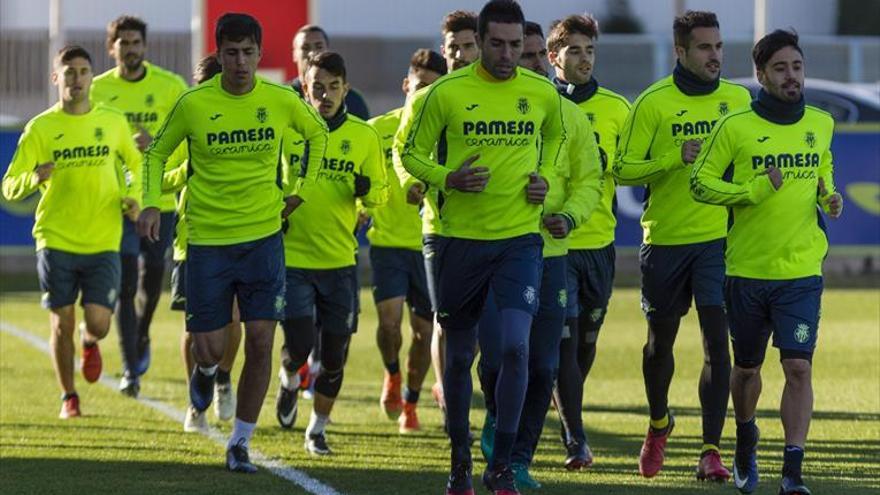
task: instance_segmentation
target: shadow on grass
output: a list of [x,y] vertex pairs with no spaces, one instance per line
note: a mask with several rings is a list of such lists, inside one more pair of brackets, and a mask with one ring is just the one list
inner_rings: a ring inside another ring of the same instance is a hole
[[262,494],[271,495],[298,495],[308,493],[264,470],[254,475],[229,474],[219,462],[215,465],[195,465],[191,463],[91,460],[52,458],[29,458],[3,457],[0,463],[0,486],[4,495],[97,494],[153,495],[162,494],[189,495],[201,494],[222,495]]

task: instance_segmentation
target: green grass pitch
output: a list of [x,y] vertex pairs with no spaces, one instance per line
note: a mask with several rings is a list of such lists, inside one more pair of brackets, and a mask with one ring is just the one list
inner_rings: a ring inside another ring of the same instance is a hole
[[[15,336],[0,331],[0,492],[7,494],[244,494],[300,494],[306,491],[264,470],[253,476],[229,474],[223,468],[223,448],[202,435],[184,434],[179,423],[104,386],[87,384],[77,375],[84,418],[68,421],[58,421],[58,390],[48,357]],[[586,494],[658,494],[735,493],[734,487],[702,484],[692,478],[700,443],[697,383],[703,353],[694,314],[687,316],[676,345],[676,369],[669,400],[678,421],[670,441],[665,469],[656,479],[644,480],[637,473],[637,455],[648,422],[640,367],[645,328],[635,289],[616,290],[600,339],[597,361],[586,386],[584,419],[597,462],[589,471],[570,473],[560,467],[564,453],[558,439],[559,422],[551,410],[532,472],[545,487],[536,493],[551,495]],[[369,291],[364,291],[360,331],[354,338],[344,384],[327,437],[336,454],[328,458],[311,458],[303,451],[303,432],[311,403],[303,400],[295,430],[282,432],[274,420],[275,376],[266,400],[252,447],[347,494],[442,494],[448,467],[448,443],[439,424],[441,418],[425,388],[420,413],[424,431],[412,436],[398,436],[396,424],[386,419],[377,405],[383,370],[375,343],[375,314]],[[814,360],[815,410],[804,467],[807,479],[816,494],[868,494],[880,491],[880,290],[830,290],[825,293],[817,354]],[[168,294],[164,295],[152,329],[153,365],[143,381],[142,395],[184,409],[187,395],[178,347],[183,315],[167,310]],[[783,382],[776,351],[770,350],[764,373],[764,391],[759,407],[761,484],[756,494],[776,493],[783,447],[778,405]],[[3,293],[0,302],[0,320],[33,333],[48,339],[48,315],[39,306],[38,293]],[[115,330],[102,344],[106,375],[119,377],[119,353]],[[734,429],[730,412],[722,446],[724,462],[731,461]],[[473,400],[472,425],[482,425],[482,399],[478,392]],[[475,445],[475,470],[478,474],[485,466]],[[219,425],[226,434],[230,425]]]

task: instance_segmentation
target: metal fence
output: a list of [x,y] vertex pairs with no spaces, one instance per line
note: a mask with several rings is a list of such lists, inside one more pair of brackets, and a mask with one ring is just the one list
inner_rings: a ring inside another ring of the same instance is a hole
[[[400,80],[404,76],[410,56],[415,49],[423,47],[438,48],[437,38],[375,38],[333,37],[333,48],[345,56],[351,81],[366,97],[374,114],[386,111],[401,103]],[[7,31],[0,35],[0,97],[0,114],[10,115],[25,121],[46,107],[49,81],[48,31]],[[657,35],[601,35],[598,44],[596,76],[603,85],[632,98],[657,79],[669,73],[674,60],[671,39]],[[802,43],[808,62],[808,76],[847,82],[880,82],[880,37],[803,37]],[[151,32],[149,40],[149,60],[178,73],[188,80],[192,65],[189,33]],[[725,42],[724,76],[730,78],[752,76],[751,50],[753,41],[743,38],[727,38]],[[105,48],[105,34],[101,31],[67,31],[67,42],[81,44],[92,53],[96,72],[104,71],[114,65]]]

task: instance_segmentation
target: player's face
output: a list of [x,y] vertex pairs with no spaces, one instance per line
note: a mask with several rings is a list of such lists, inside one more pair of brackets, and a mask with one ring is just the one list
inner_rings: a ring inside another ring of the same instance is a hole
[[139,69],[143,63],[146,49],[145,41],[139,30],[123,30],[118,32],[118,38],[114,41],[110,51],[116,62],[117,67],[125,66],[128,71],[135,71]]
[[247,87],[253,84],[255,73],[261,57],[261,49],[252,38],[247,37],[239,41],[223,39],[218,49],[217,57],[222,67],[223,79],[229,85],[240,88]]
[[305,32],[295,36],[293,42],[293,59],[295,63],[301,66],[307,61],[310,55],[322,53],[328,49],[327,41],[321,32]]
[[346,95],[350,87],[341,76],[334,75],[324,69],[316,67],[311,67],[306,73],[304,81],[304,91],[307,96],[310,103],[321,115],[324,119],[329,119],[336,115],[343,103]]
[[519,63],[520,66],[531,70],[538,73],[544,77],[548,77],[547,62],[547,51],[545,45],[545,41],[540,35],[531,35],[524,37],[522,54]]
[[557,53],[550,53],[550,61],[556,69],[557,75],[567,82],[578,85],[587,83],[591,79],[595,61],[595,40],[583,34],[575,33],[567,36],[566,45]]
[[70,103],[79,103],[88,100],[88,97],[93,75],[91,64],[85,58],[77,57],[65,62],[61,63],[55,67],[52,77],[53,81],[59,88],[59,96],[62,101]]
[[455,32],[445,32],[443,42],[441,49],[441,53],[446,60],[450,72],[466,66],[475,61],[480,55],[480,51],[476,39],[476,33],[472,30],[467,29]]
[[408,97],[420,89],[428,86],[441,76],[439,73],[422,68],[416,68],[410,70],[403,82],[403,91]]
[[805,74],[803,56],[793,47],[787,46],[774,53],[763,69],[757,71],[757,78],[765,90],[774,96],[784,101],[791,102],[796,102],[801,99]]
[[507,23],[489,22],[484,39],[478,40],[480,47],[483,67],[496,79],[505,80],[513,76],[523,51],[523,26],[518,23]]
[[722,43],[719,29],[714,27],[698,27],[691,30],[688,47],[675,46],[675,50],[679,60],[684,67],[705,81],[712,81],[720,77],[721,66],[723,57]]

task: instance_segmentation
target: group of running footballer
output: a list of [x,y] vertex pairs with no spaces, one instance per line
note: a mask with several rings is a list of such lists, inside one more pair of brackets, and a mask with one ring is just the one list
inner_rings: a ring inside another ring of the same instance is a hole
[[[811,360],[816,345],[826,242],[823,215],[837,219],[843,203],[833,184],[831,116],[803,103],[804,59],[796,33],[777,29],[759,40],[753,50],[754,71],[762,88],[754,99],[746,89],[721,78],[723,43],[715,13],[691,10],[673,20],[676,67],[633,102],[598,84],[594,75],[599,27],[591,15],[571,15],[551,24],[547,37],[514,0],[490,0],[479,13],[454,10],[443,19],[440,52],[417,49],[401,84],[406,105],[370,120],[365,100],[349,83],[344,58],[329,49],[329,35],[317,25],[302,26],[292,41],[299,79],[280,85],[256,75],[263,35],[258,21],[247,14],[225,13],[215,25],[216,52],[198,62],[189,89],[182,78],[146,61],[146,23],[125,15],[108,24],[107,47],[117,66],[93,78],[91,55],[79,46],[66,46],[56,55],[52,77],[61,101],[27,123],[2,184],[4,198],[18,201],[40,191],[34,233],[43,306],[50,310],[52,360],[63,393],[61,419],[81,415],[74,380],[75,304],[81,293],[81,370],[87,382],[97,381],[103,368],[98,342],[107,335],[115,311],[122,358],[121,392],[135,398],[151,361],[149,328],[160,297],[167,249],[173,245],[172,308],[186,314],[181,346],[191,398],[183,429],[203,432],[212,402],[219,420],[235,419],[225,461],[229,471],[255,473],[248,447],[270,382],[276,321],[284,333],[275,416],[284,429],[295,425],[300,394],[313,396],[304,447],[314,455],[330,455],[326,429],[342,383],[352,333],[357,330],[360,307],[356,233],[367,228],[373,293],[378,319],[377,342],[385,369],[380,405],[404,434],[421,430],[416,407],[431,364],[436,378],[432,390],[452,446],[447,495],[473,495],[470,411],[474,359],[487,409],[479,442],[487,464],[481,481],[492,494],[508,495],[541,485],[528,472],[551,401],[559,415],[567,470],[585,469],[594,462],[582,420],[583,392],[611,295],[615,268],[615,185],[643,185],[646,191],[641,251],[642,305],[648,329],[641,362],[650,417],[638,464],[642,476],[658,475],[675,421],[667,401],[674,366],[673,347],[682,318],[695,301],[705,359],[698,385],[703,424],[696,478],[733,482],[746,494],[758,487],[756,407],[768,339],[778,348],[786,380],[781,405],[785,450],[779,494],[809,494],[800,470],[812,411]],[[734,406],[736,441],[731,470],[721,460],[721,438],[730,396]],[[243,333],[245,356],[236,394],[230,376]],[[404,367],[400,360],[404,308],[413,332]]]

